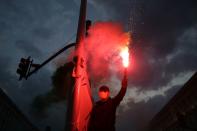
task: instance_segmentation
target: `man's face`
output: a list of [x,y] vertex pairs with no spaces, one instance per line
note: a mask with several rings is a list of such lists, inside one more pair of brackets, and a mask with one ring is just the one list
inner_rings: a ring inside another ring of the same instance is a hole
[[99,95],[100,100],[104,101],[108,99],[110,94],[109,91],[99,91],[98,95]]

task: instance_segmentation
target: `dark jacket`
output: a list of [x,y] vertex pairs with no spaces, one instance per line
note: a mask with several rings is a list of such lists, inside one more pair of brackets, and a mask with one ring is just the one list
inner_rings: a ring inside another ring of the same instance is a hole
[[89,126],[88,131],[115,131],[115,123],[116,109],[117,107],[120,103],[125,95],[126,91],[126,87],[122,87],[120,91],[117,96],[113,97],[115,98],[110,98],[106,101],[105,102],[101,101],[96,102],[92,110],[90,120],[89,122]]

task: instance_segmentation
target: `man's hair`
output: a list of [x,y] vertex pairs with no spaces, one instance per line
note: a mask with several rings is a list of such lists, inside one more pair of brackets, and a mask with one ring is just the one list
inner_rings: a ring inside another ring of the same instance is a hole
[[109,87],[104,85],[99,88],[99,93],[100,91],[109,92]]

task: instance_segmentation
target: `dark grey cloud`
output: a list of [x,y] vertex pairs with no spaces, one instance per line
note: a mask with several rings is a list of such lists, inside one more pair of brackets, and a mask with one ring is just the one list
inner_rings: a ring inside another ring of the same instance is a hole
[[2,32],[6,31],[6,30],[8,27],[7,23],[3,21],[0,21],[1,33],[3,36]]
[[36,36],[40,37],[44,39],[47,39],[53,35],[53,33],[50,29],[44,28],[37,28],[33,30],[33,34]]
[[34,44],[28,41],[22,40],[17,40],[15,44],[17,48],[21,50],[21,52],[22,50],[24,54],[27,54],[33,57],[41,57],[42,56],[42,52],[36,47],[35,48]]

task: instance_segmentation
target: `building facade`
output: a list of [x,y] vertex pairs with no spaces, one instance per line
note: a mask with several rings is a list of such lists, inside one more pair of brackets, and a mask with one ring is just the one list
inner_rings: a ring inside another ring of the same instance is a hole
[[175,95],[164,107],[151,121],[149,125],[149,131],[197,131],[197,71],[190,79]]
[[11,100],[4,92],[0,87],[0,131],[39,131],[35,126],[31,124],[31,123],[25,116],[17,107]]

